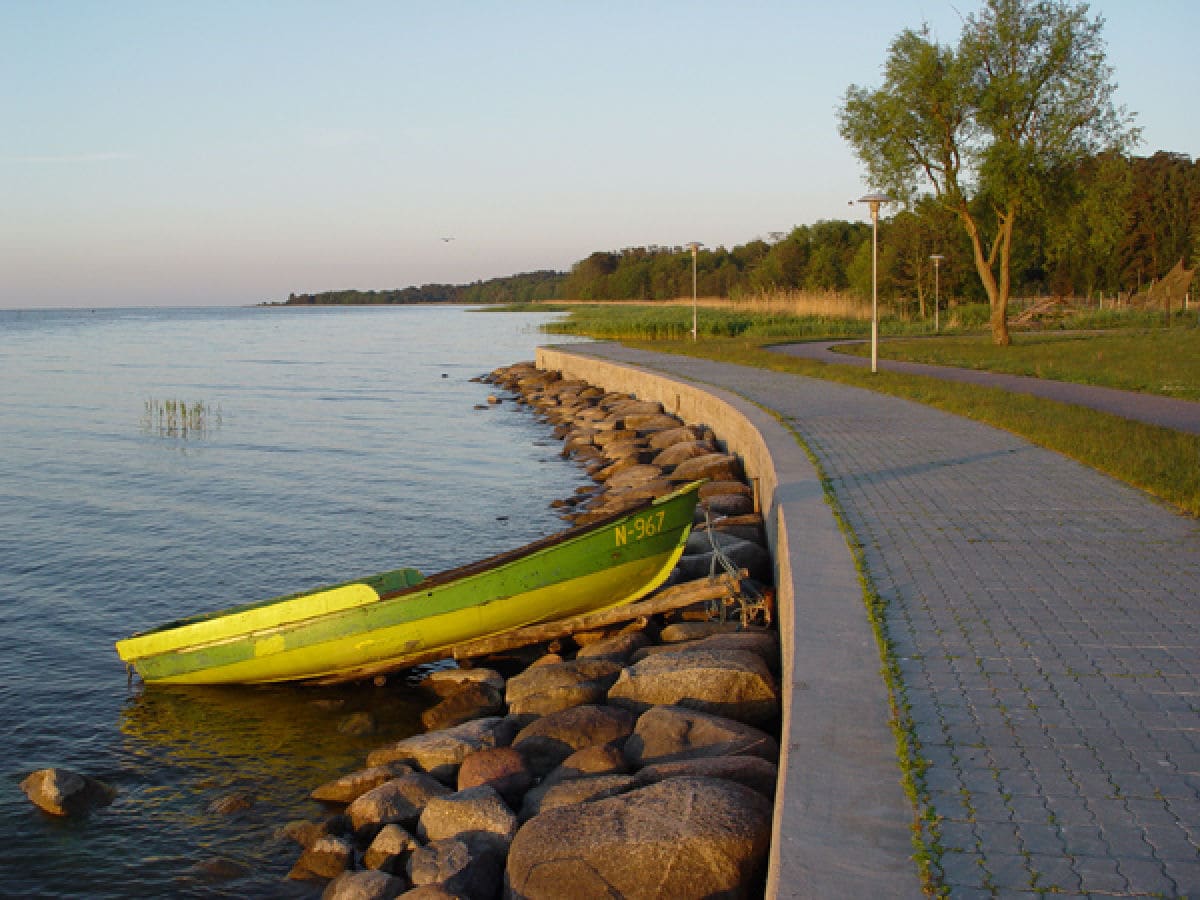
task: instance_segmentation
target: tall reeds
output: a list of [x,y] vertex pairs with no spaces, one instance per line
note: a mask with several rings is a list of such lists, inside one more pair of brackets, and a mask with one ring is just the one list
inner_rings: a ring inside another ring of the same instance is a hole
[[142,423],[143,430],[164,437],[203,438],[222,424],[222,414],[219,404],[215,407],[200,401],[189,404],[185,401],[173,399],[164,400],[147,399],[144,404]]

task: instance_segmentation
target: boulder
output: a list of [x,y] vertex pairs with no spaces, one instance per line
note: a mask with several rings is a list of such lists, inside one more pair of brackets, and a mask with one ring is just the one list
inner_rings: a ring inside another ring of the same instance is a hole
[[755,511],[753,498],[738,494],[713,494],[701,502],[712,516],[724,517],[748,515]]
[[319,839],[326,836],[338,836],[347,837],[352,835],[353,829],[348,816],[339,814],[319,823],[302,820],[294,820],[287,823],[279,829],[278,836],[292,840],[305,849],[312,846]]
[[615,635],[582,647],[577,654],[577,659],[585,659],[596,658],[607,659],[623,664],[637,651],[649,644],[649,639],[643,632],[635,631]]
[[635,779],[638,786],[660,782],[669,778],[686,777],[718,778],[739,783],[757,792],[767,799],[773,801],[778,777],[778,768],[773,762],[754,756],[718,756],[684,760],[650,765],[637,772]]
[[531,790],[525,797],[520,812],[520,821],[525,821],[545,811],[563,806],[608,798],[640,786],[634,776],[622,774],[608,774],[566,779],[551,783],[545,782]]
[[738,459],[730,454],[714,453],[684,461],[673,470],[669,477],[675,482],[688,482],[702,479],[721,480],[740,480],[742,476],[742,468]]
[[620,491],[630,488],[641,487],[662,477],[664,473],[660,466],[643,464],[635,464],[616,471],[606,479],[606,487],[611,491]]
[[733,547],[746,542],[745,538],[716,529],[702,529],[693,531],[689,536],[684,549],[684,555],[691,555],[711,553],[715,548],[724,552],[726,548]]
[[433,841],[460,836],[465,833],[485,833],[494,835],[507,844],[512,840],[517,828],[517,817],[493,788],[484,785],[471,788],[441,797],[431,798],[421,815],[418,825],[418,835],[424,840]]
[[644,647],[635,652],[631,658],[632,662],[637,663],[649,656],[667,653],[686,653],[694,651],[705,651],[719,654],[729,651],[751,652],[759,656],[772,673],[779,673],[780,647],[777,633],[763,629],[748,629],[714,634],[695,640],[676,642]]
[[775,681],[762,658],[750,651],[693,649],[689,652],[652,655],[625,669],[609,692],[609,703],[640,713],[654,705],[675,705],[699,710],[754,724],[765,724],[775,719],[779,712],[779,698]]
[[207,807],[208,812],[217,815],[232,815],[253,807],[256,799],[249,791],[236,791],[221,796],[210,802]]
[[286,877],[295,880],[330,879],[335,878],[352,865],[354,854],[354,845],[348,838],[330,835],[325,835],[306,848]]
[[109,805],[117,795],[116,789],[92,777],[61,768],[47,768],[33,772],[20,782],[20,788],[34,804],[47,813],[59,816],[76,816],[84,814],[94,808]]
[[366,792],[375,788],[386,782],[413,772],[413,767],[402,763],[390,763],[386,765],[375,766],[345,775],[319,786],[311,792],[310,797],[315,800],[332,803],[350,803]]
[[428,732],[452,727],[482,717],[503,715],[505,711],[503,690],[484,682],[472,682],[464,685],[457,691],[444,698],[440,703],[421,713],[421,721]]
[[710,455],[718,452],[716,447],[711,443],[693,440],[677,442],[659,451],[652,460],[653,465],[668,469],[672,469],[687,460]]
[[414,827],[429,799],[449,794],[450,790],[443,783],[426,773],[413,773],[389,781],[365,793],[352,802],[346,810],[354,829],[358,831],[367,827],[396,823],[408,828]]
[[[720,551],[727,561],[737,570],[746,569],[752,579],[765,584],[774,583],[774,565],[770,553],[758,544],[735,538],[730,538],[719,544]],[[686,575],[685,581],[707,576],[714,568],[714,551],[710,551],[682,556],[676,569]],[[718,561],[715,568],[718,573],[724,570]]]
[[735,494],[753,498],[753,489],[745,483],[739,480],[723,480],[721,481],[709,481],[699,487],[698,496],[701,501],[713,496]]
[[681,426],[682,422],[675,416],[661,413],[657,414],[628,414],[624,414],[623,422],[625,429],[639,432],[644,435],[656,432],[675,429]]
[[705,621],[701,622],[684,622],[674,623],[663,628],[658,639],[664,643],[687,642],[717,634],[731,633],[740,631],[742,627],[739,622],[733,621],[720,622],[716,621]]
[[409,861],[408,877],[414,886],[438,885],[448,892],[475,900],[495,900],[499,897],[503,881],[504,859],[504,846],[501,842],[480,836],[461,836],[435,841],[415,851]]
[[419,683],[419,687],[443,698],[447,697],[463,688],[467,684],[480,683],[487,684],[503,692],[505,684],[503,677],[495,670],[481,667],[468,669],[460,668],[447,668],[432,672]]
[[419,885],[397,896],[397,900],[467,900],[465,895],[448,890],[445,886],[438,884]]
[[569,708],[538,719],[521,730],[513,741],[513,746],[524,755],[533,770],[538,773],[547,773],[576,751],[587,747],[619,741],[629,736],[635,727],[635,716],[626,710],[609,706],[583,705]]
[[368,766],[384,765],[395,761],[408,762],[450,784],[455,778],[458,766],[468,753],[481,749],[509,744],[515,731],[515,723],[504,717],[484,717],[445,730],[409,737],[371,752],[367,758]]
[[653,450],[662,450],[677,443],[688,442],[693,442],[703,437],[703,430],[694,428],[690,426],[683,426],[656,432],[647,438],[647,445]]
[[717,897],[732,898],[751,896],[769,847],[772,805],[756,792],[733,782],[702,778],[675,778],[612,798],[550,810],[529,820],[518,833],[509,853],[506,877],[507,895],[516,898],[552,898],[621,897],[630,900],[667,897],[677,900]]
[[538,666],[510,679],[507,685],[506,698],[511,712],[518,715],[529,713],[547,715],[569,707],[601,701],[621,670],[620,663],[599,659],[591,660],[585,659],[551,665]]
[[358,872],[344,872],[336,877],[325,889],[321,896],[321,900],[392,900],[407,888],[408,884],[405,879],[380,871],[369,870]]
[[355,712],[341,719],[337,726],[337,731],[342,734],[354,737],[368,736],[375,732],[377,724],[374,716],[368,712]]
[[511,747],[484,749],[468,755],[463,761],[459,769],[457,787],[459,791],[483,785],[492,786],[510,806],[519,805],[521,798],[534,782],[534,775],[522,755]]
[[756,756],[774,762],[779,758],[778,742],[766,732],[745,723],[693,709],[675,706],[654,706],[638,717],[636,728],[623,747],[626,757],[635,768],[663,762],[702,757],[740,755]]
[[406,869],[408,860],[412,852],[419,848],[420,844],[414,836],[397,824],[390,824],[384,826],[366,849],[363,862],[367,868],[380,870],[392,874],[403,873]]
[[628,772],[629,767],[619,742],[615,742],[585,747],[572,753],[544,778],[543,784],[574,778],[592,775],[613,774],[624,774]]

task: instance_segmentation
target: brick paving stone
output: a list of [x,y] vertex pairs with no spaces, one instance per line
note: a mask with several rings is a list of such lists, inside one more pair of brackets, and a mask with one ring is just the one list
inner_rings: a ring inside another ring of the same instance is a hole
[[1074,868],[1073,859],[1062,855],[1045,855],[1033,853],[1028,856],[1030,869],[1035,873],[1035,888],[1057,892],[1076,892],[1081,890],[1081,878]]
[[[995,752],[991,767],[1027,771],[1021,794],[971,796],[976,824],[1006,822],[1059,828],[1060,854],[1031,852],[1040,889],[1172,895],[1195,875],[1193,864],[1180,860],[1175,877],[1145,838],[1182,850],[1161,828],[1171,825],[1194,845],[1200,835],[1200,729],[1200,603],[1200,525],[1128,486],[1009,434],[900,399],[824,381],[600,344],[584,351],[653,367],[684,378],[726,387],[783,415],[815,455],[862,550],[864,566],[885,607],[885,625],[918,665],[903,667],[904,685],[923,712],[916,728],[933,776],[948,766],[967,773],[972,785],[989,764],[962,763],[961,752]],[[998,855],[981,838],[977,854],[943,853],[942,867],[953,897],[985,888],[981,863]],[[931,790],[926,800],[951,821],[968,820],[962,798],[947,790]],[[1073,841],[1098,852],[1075,858],[1060,852]],[[1159,801],[1149,822],[1150,807],[1129,804],[1135,799]],[[1086,842],[1087,829],[1099,829],[1100,839]],[[1025,761],[1014,766],[1010,748]]]
[[1077,855],[1073,857],[1075,871],[1080,877],[1082,890],[1089,892],[1118,894],[1128,892],[1128,883],[1124,876],[1119,873],[1116,860],[1106,856]]

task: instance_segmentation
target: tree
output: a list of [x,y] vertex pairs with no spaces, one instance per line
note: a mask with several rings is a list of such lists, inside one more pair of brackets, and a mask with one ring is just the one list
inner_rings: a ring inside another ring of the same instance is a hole
[[1007,311],[1012,287],[1013,236],[1023,211],[1040,206],[1056,174],[1103,150],[1122,152],[1138,138],[1129,113],[1113,104],[1114,88],[1101,37],[1103,20],[1088,18],[1088,7],[1057,0],[986,0],[981,11],[966,18],[957,48],[939,45],[926,28],[904,31],[892,41],[885,65],[883,86],[873,91],[852,84],[840,112],[840,131],[865,165],[873,182],[908,203],[927,190],[956,215],[970,240],[975,267],[990,304],[993,342],[1008,345]]

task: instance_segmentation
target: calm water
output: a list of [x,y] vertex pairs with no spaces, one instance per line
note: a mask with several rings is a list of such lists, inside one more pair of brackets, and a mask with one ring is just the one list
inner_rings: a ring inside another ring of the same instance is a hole
[[[0,854],[0,896],[312,896],[315,889],[282,880],[297,852],[274,833],[286,820],[323,814],[305,795],[318,783],[359,766],[368,748],[414,732],[420,705],[405,686],[321,690],[296,688],[148,689],[128,683],[112,641],[178,616],[408,565],[431,573],[533,540],[564,527],[547,505],[582,482],[578,469],[561,459],[547,429],[513,406],[476,410],[490,390],[468,378],[533,355],[544,315],[470,312],[459,308],[232,309],[0,312]],[[100,777],[121,790],[116,803],[79,821],[57,821],[33,809],[17,786],[24,774],[44,766],[65,766]],[[203,405],[201,429],[168,433],[148,410],[170,400]],[[209,812],[210,803],[235,791],[253,795],[253,806],[232,816]],[[371,737],[349,737],[337,728],[356,712],[370,712],[379,726]]]

